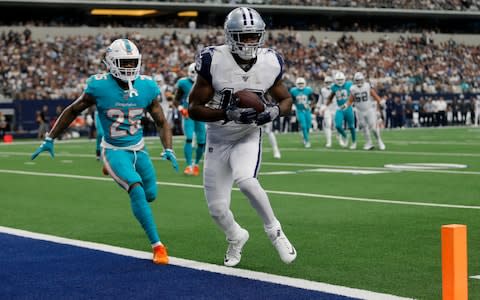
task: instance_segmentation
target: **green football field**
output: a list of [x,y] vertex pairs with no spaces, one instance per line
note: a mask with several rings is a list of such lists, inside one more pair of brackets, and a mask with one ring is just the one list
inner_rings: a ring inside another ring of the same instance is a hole
[[[252,270],[418,299],[441,299],[441,226],[445,224],[466,224],[468,228],[468,276],[480,275],[480,128],[454,128],[387,130],[383,132],[387,151],[362,151],[363,137],[359,136],[359,148],[355,150],[341,149],[336,142],[332,149],[324,149],[324,136],[313,132],[311,149],[304,149],[299,133],[277,135],[282,154],[281,160],[273,160],[270,146],[265,138],[260,181],[269,194],[274,210],[288,236],[299,252],[297,259],[291,266],[283,264],[264,233],[260,219],[243,195],[236,188],[232,194],[232,209],[238,222],[251,232],[238,268]],[[94,158],[94,141],[77,140],[55,143],[56,157],[52,160],[46,153],[31,162],[29,157],[40,141],[22,141],[12,144],[0,144],[0,225],[42,233],[148,251],[150,246],[143,232],[131,213],[127,194],[108,177],[101,175],[101,163]],[[225,238],[208,214],[200,177],[186,177],[181,172],[175,173],[168,162],[159,160],[161,145],[157,139],[148,139],[147,144],[157,170],[159,195],[152,205],[162,241],[167,245],[171,256],[222,265],[226,244]],[[480,299],[480,281],[471,277],[468,281],[470,299]],[[182,170],[184,166],[182,138],[176,136],[174,145]]]

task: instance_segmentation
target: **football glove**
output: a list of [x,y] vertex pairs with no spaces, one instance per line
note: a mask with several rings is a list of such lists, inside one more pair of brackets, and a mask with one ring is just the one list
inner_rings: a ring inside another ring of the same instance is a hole
[[173,150],[171,149],[165,149],[161,154],[161,158],[164,160],[168,160],[171,162],[172,166],[177,173],[179,169],[175,154]]
[[180,105],[179,104],[178,109],[179,111],[184,118],[188,118],[189,117],[188,110],[188,109]]
[[340,106],[341,111],[342,110],[345,110],[350,106],[346,104],[346,103]]
[[234,121],[235,123],[244,124],[249,124],[253,123],[256,119],[257,117],[257,113],[255,109],[253,108],[238,108],[235,104],[231,104],[227,107],[226,112],[226,122],[230,121]]
[[274,105],[270,106],[266,106],[264,111],[257,116],[256,123],[259,126],[267,123],[272,121],[278,117],[280,113],[280,109],[278,105]]
[[31,156],[31,160],[33,160],[42,152],[47,151],[49,152],[51,157],[54,158],[54,146],[53,139],[49,137],[46,137],[44,141],[36,150]]

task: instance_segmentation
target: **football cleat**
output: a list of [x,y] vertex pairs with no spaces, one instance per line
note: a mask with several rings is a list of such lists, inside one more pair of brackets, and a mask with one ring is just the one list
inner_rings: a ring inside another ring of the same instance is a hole
[[193,166],[187,166],[184,170],[184,174],[189,176],[193,176],[194,175],[194,171],[192,167]]
[[249,239],[249,235],[248,231],[242,228],[241,233],[239,239],[235,240],[231,240],[227,239],[228,243],[228,247],[224,258],[224,265],[230,267],[236,266],[240,261],[241,259],[242,250],[245,244],[248,240]]
[[307,148],[311,148],[311,143],[309,142],[304,142],[304,147]]
[[278,148],[274,148],[273,151],[273,156],[275,159],[279,159],[281,158],[281,154]]
[[281,259],[284,263],[288,264],[292,262],[296,259],[297,254],[296,250],[285,235],[281,229],[278,228],[273,230],[267,231],[267,233],[273,245],[277,251]]
[[327,148],[331,148],[332,146],[331,142],[327,142],[325,146]]
[[379,149],[383,151],[384,149],[385,151],[386,147],[384,143],[382,142],[384,141],[379,140],[378,143],[379,145]]
[[194,165],[193,170],[193,176],[199,176],[200,172],[200,169],[198,165]]
[[354,150],[357,148],[357,144],[358,143],[354,142],[350,145],[349,149]]
[[340,135],[338,135],[337,138],[340,146],[343,148],[347,147],[348,143],[347,138]]
[[169,260],[166,247],[162,244],[161,244],[159,245],[158,245],[153,248],[153,262],[156,264],[168,264]]
[[374,147],[371,142],[367,142],[363,147],[364,150],[372,150]]

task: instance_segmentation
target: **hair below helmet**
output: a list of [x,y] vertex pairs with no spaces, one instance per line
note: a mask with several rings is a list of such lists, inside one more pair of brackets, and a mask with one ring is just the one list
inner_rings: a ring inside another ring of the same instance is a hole
[[306,82],[305,78],[301,77],[298,77],[296,80],[295,84],[297,88],[301,89],[305,88],[306,84]]
[[241,58],[245,60],[249,60],[256,57],[258,48],[263,45],[265,38],[265,24],[259,13],[254,9],[246,7],[239,7],[230,12],[227,16],[224,24],[224,28],[227,45],[230,47],[232,53],[236,54]]
[[334,80],[336,85],[341,86],[345,83],[345,76],[343,72],[337,72],[335,75],[335,76]]
[[141,61],[141,56],[138,49],[135,44],[127,39],[117,39],[107,48],[104,62],[107,66],[109,68],[109,72],[115,77],[121,80],[126,82],[130,82],[136,79],[140,73]]
[[193,81],[195,81],[197,77],[197,72],[195,68],[195,63],[191,63],[188,67],[188,77]]

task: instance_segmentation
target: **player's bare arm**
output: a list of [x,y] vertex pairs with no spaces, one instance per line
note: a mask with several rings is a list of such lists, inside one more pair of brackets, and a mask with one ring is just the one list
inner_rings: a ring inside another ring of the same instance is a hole
[[161,141],[164,149],[172,149],[172,132],[170,126],[166,120],[165,115],[158,99],[158,100],[153,101],[151,105],[149,106],[148,110],[153,119],[155,123],[160,136]]
[[49,133],[48,136],[53,139],[57,138],[72,122],[80,113],[89,107],[95,105],[96,101],[94,97],[88,94],[83,93],[83,94],[67,107],[65,108]]
[[269,93],[276,102],[278,103],[279,107],[280,115],[285,116],[290,114],[292,106],[293,100],[288,90],[281,79],[275,82],[273,86],[269,89]]
[[379,105],[381,103],[381,99],[380,97],[375,90],[376,89],[371,88],[370,91],[371,96],[376,100]]
[[182,98],[184,93],[182,89],[178,88],[177,88],[175,92],[174,102],[173,102],[176,108],[177,107],[180,105],[181,105],[181,98]]
[[199,74],[198,74],[196,82],[191,91],[189,95],[189,106],[188,111],[191,118],[198,121],[211,122],[218,121],[226,119],[226,113],[224,109],[214,109],[204,106],[214,97],[214,90],[211,84],[206,80]]
[[330,94],[327,99],[326,106],[328,106],[332,103],[334,95],[334,93],[330,93]]

